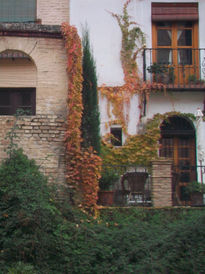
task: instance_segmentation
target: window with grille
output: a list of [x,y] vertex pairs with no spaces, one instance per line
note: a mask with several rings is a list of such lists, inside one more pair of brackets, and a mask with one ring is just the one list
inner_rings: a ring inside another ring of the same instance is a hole
[[36,20],[36,0],[1,0],[0,3],[0,22],[35,22]]
[[35,115],[36,103],[36,89],[34,88],[0,88],[0,115],[13,115],[17,113],[19,111],[24,114],[27,115]]

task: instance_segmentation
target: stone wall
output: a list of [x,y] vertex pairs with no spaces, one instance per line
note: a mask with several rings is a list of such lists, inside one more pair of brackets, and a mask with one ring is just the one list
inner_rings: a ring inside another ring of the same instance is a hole
[[154,207],[165,207],[172,206],[172,161],[167,159],[161,159],[159,160],[153,161],[152,166],[152,202]]
[[19,148],[20,146],[24,151],[29,158],[36,160],[37,164],[41,166],[41,170],[47,175],[49,176],[50,181],[57,182],[55,183],[62,184],[65,180],[65,149],[64,142],[65,130],[66,126],[65,124],[65,120],[62,116],[52,115],[45,115],[41,115],[31,116],[22,116],[17,118],[10,116],[0,116],[0,161],[2,161],[6,156],[5,148],[8,146],[9,140],[5,139],[7,134],[11,129],[15,127],[16,129],[17,138],[15,138],[15,143],[17,143]]

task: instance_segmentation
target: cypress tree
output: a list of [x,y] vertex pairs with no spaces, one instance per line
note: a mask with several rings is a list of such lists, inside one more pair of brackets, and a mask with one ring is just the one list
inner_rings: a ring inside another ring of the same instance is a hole
[[82,95],[83,105],[82,128],[81,127],[82,132],[83,144],[82,142],[83,147],[87,147],[92,146],[97,153],[100,154],[100,117],[98,103],[97,85],[96,66],[91,49],[90,44],[89,33],[87,28],[84,28],[83,33],[82,46],[83,44],[83,84]]

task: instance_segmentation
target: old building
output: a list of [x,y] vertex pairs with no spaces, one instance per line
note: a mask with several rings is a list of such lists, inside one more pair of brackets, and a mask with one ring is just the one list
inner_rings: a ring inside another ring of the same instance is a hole
[[[153,117],[157,113],[162,114],[172,112],[184,113],[186,115],[170,115],[170,122],[162,121],[161,128],[161,147],[159,151],[159,157],[171,158],[175,167],[175,174],[177,178],[177,185],[175,190],[179,199],[184,201],[184,187],[190,182],[196,180],[204,182],[203,168],[199,167],[205,164],[205,145],[203,141],[205,136],[205,127],[202,116],[204,111],[205,47],[204,31],[205,23],[204,15],[205,9],[205,1],[201,0],[166,0],[162,1],[156,0],[130,0],[128,7],[128,12],[132,20],[137,23],[145,35],[146,44],[137,58],[141,79],[148,83],[162,83],[166,88],[166,95],[162,92],[150,93],[149,102],[143,102],[143,117],[141,117],[139,106],[139,96],[133,95],[128,112],[129,117],[128,134],[137,134],[149,118]],[[120,59],[121,43],[122,34],[116,19],[112,14],[121,14],[125,0],[110,0],[96,1],[72,0],[70,8],[71,24],[76,25],[81,33],[81,25],[87,24],[90,32],[90,37],[96,62],[99,86],[105,85],[113,87],[123,86],[124,82],[123,70]],[[104,135],[109,132],[113,133],[119,140],[118,145],[124,142],[126,137],[123,132],[120,124],[109,123],[116,119],[113,114],[107,115],[107,100],[100,97],[101,123],[101,134]]]
[[[44,171],[55,180],[64,181],[64,146],[63,142],[65,129],[67,85],[68,85],[66,70],[66,54],[60,28],[61,23],[69,20],[69,0],[63,0],[59,1],[55,0],[21,0],[17,1],[9,0],[2,0],[0,3],[0,161],[6,156],[5,148],[9,141],[5,138],[8,132],[15,126],[17,135],[16,141],[18,144],[30,158],[34,158]],[[18,109],[24,110],[24,115],[18,116],[17,121],[14,115]]]

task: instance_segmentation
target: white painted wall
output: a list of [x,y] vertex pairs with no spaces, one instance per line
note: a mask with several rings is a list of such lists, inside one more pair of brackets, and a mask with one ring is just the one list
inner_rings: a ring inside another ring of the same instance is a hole
[[[122,15],[122,7],[126,0],[103,0],[99,1],[93,0],[71,0],[70,5],[70,23],[78,28],[80,36],[81,35],[82,27],[86,22],[90,32],[90,38],[96,63],[98,81],[99,87],[103,84],[110,86],[117,86],[123,84],[123,73],[120,61],[121,37],[120,29],[115,18],[111,16],[110,11]],[[171,111],[179,111],[185,113],[195,113],[199,106],[203,110],[204,92],[179,92],[177,93],[167,93],[166,97],[163,93],[152,94],[148,105],[147,115],[145,118],[151,118],[156,113],[163,113]],[[146,35],[146,46],[150,49],[152,46],[151,19],[151,2],[178,2],[175,0],[165,0],[161,1],[157,0],[132,0],[129,6],[128,10],[134,21],[137,22]],[[205,37],[204,33],[205,25],[205,0],[180,0],[179,2],[192,3],[199,3],[199,48],[205,48]],[[129,120],[128,130],[130,134],[136,134],[139,115],[138,98],[135,96],[132,101],[130,107],[130,122]],[[100,100],[101,122],[101,131],[102,135],[109,131],[105,126],[110,119],[107,114],[106,100]],[[205,138],[205,126],[203,122],[200,128],[200,132],[202,139]],[[202,142],[202,147],[205,152],[205,142]],[[205,55],[203,52],[201,62],[205,59]]]

